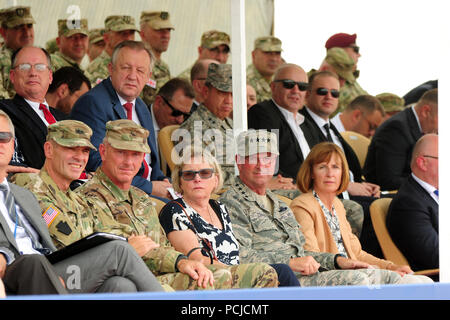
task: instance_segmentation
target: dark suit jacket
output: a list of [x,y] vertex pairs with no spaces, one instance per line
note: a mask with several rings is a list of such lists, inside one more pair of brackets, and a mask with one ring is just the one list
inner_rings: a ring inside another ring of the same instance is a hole
[[391,203],[387,216],[386,222],[388,230],[393,240],[408,261],[411,267],[414,271],[428,269],[439,268],[439,236],[438,232],[439,228],[438,216],[439,206],[429,194],[410,175],[404,182],[398,191]]
[[[55,251],[56,249],[52,241],[46,224],[42,216],[40,207],[34,195],[29,191],[13,184],[8,184],[14,197],[16,203],[21,209],[21,211],[24,215],[29,223],[33,226],[34,230],[38,233],[40,238],[39,240],[43,247]],[[20,255],[18,247],[13,234],[9,228],[2,214],[0,214],[0,251],[3,251],[12,261]]]
[[[248,112],[248,128],[259,129],[265,129],[270,130],[274,129],[278,130],[279,146],[279,150],[280,154],[279,159],[279,173],[286,177],[290,177],[296,180],[298,171],[305,157],[302,152],[296,138],[284,116],[277,107],[272,100],[266,100],[251,107]],[[318,142],[317,136],[313,136],[312,125],[308,119],[306,119],[300,126],[305,136],[308,143],[311,147]]]
[[[125,112],[113,87],[109,77],[78,99],[71,112],[70,118],[81,121],[88,125],[94,131],[91,140],[92,144],[97,148],[102,142],[106,132],[106,122],[119,119],[127,119]],[[141,125],[149,131],[148,143],[151,150],[151,164],[152,169],[151,176],[151,181],[166,179],[160,168],[160,163],[158,153],[156,147],[156,140],[150,112],[145,103],[138,97],[136,99],[135,108]],[[141,189],[150,194],[152,190],[152,183],[142,177],[144,167],[142,166],[140,170],[133,180],[133,185]],[[101,159],[98,151],[92,150],[86,168],[89,171],[95,171],[101,164]]]
[[[343,147],[344,151],[349,167],[353,174],[355,182],[362,182],[362,170],[358,159],[356,154],[352,148],[343,138],[334,125],[330,121],[330,127],[333,131],[340,141]],[[314,143],[314,145],[317,143],[324,142],[328,141],[326,137],[322,131],[308,112],[305,107],[300,111],[305,117],[305,118],[309,120],[312,124],[314,132],[307,136],[313,136],[317,139],[318,137],[318,142]]]
[[411,108],[408,108],[393,116],[384,122],[376,131],[369,146],[363,172],[367,181],[379,184],[382,190],[396,190],[400,187],[402,183],[411,172],[410,163],[414,146],[418,139],[422,136],[416,119]]
[[[47,132],[47,127],[41,119],[27,102],[20,96],[16,94],[13,99],[4,100],[0,101],[0,109],[7,113],[9,117],[10,117],[15,128],[15,134],[17,141],[16,151],[19,151],[23,156],[25,160],[24,165],[39,169],[44,165],[45,157],[43,146],[46,140]],[[67,115],[56,109],[50,107],[49,109],[57,121],[63,120],[67,118]]]

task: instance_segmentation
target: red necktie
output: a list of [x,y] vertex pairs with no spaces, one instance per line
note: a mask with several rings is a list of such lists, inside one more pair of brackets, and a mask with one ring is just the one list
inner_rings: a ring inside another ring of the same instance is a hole
[[56,122],[55,118],[54,117],[48,109],[46,105],[41,103],[39,106],[39,109],[43,111],[44,115],[45,118],[49,125],[50,125]]
[[133,104],[129,102],[128,102],[123,105],[124,109],[125,108],[127,112],[127,118],[128,120],[132,120],[132,110]]
[[[133,104],[129,102],[128,102],[123,105],[123,106],[127,112],[127,119],[132,120],[132,110]],[[143,163],[144,165],[144,169],[143,178],[147,179],[149,172],[149,167],[145,159],[144,159]]]

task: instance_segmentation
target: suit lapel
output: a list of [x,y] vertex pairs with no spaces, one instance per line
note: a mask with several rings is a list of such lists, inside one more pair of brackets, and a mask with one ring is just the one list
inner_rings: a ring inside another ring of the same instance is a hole
[[19,249],[15,240],[14,235],[11,231],[6,220],[3,215],[4,214],[0,214],[0,227],[2,228],[5,235],[9,242],[10,243],[12,244],[17,251],[18,253],[19,251]]
[[47,127],[39,116],[27,102],[20,96],[16,94],[14,98],[14,102],[24,115],[26,115],[35,125],[34,127],[38,128],[45,137],[47,134]]
[[406,114],[406,119],[408,123],[409,128],[414,140],[417,141],[423,134],[420,130],[417,120],[412,110],[413,107],[411,107],[407,109]]

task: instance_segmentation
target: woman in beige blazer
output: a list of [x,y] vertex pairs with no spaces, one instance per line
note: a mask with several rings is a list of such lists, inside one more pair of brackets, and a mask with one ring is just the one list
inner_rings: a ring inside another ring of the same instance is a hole
[[346,219],[345,209],[337,195],[346,190],[349,180],[349,170],[345,156],[340,147],[333,143],[323,142],[313,147],[299,170],[297,178],[297,184],[302,194],[293,200],[290,206],[294,213],[297,220],[301,226],[306,242],[304,246],[306,250],[339,254],[349,258],[361,261],[378,268],[392,270],[402,275],[406,283],[417,282],[433,282],[428,277],[420,276],[410,276],[413,272],[408,265],[397,265],[390,261],[378,258],[362,250],[359,240],[351,231],[351,227]]

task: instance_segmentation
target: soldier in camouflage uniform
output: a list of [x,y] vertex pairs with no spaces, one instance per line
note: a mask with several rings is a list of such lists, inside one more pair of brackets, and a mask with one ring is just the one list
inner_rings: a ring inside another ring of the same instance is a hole
[[151,77],[141,93],[141,97],[145,103],[149,106],[153,103],[156,95],[159,90],[171,77],[168,64],[161,59],[161,56],[163,52],[167,51],[170,39],[170,33],[174,28],[170,20],[169,12],[164,11],[142,11],[140,19],[140,34],[142,41],[146,43],[150,46],[155,57],[155,62],[153,68]]
[[131,186],[131,182],[136,172],[121,172],[120,168],[125,168],[125,164],[134,160],[116,161],[117,157],[113,154],[124,152],[132,154],[140,153],[140,157],[134,162],[139,163],[134,171],[138,170],[144,154],[150,151],[147,141],[148,131],[130,120],[115,120],[107,123],[104,144],[100,145],[99,149],[102,156],[102,166],[98,168],[94,177],[76,191],[85,199],[107,232],[119,233],[127,237],[131,246],[138,242],[151,244],[151,250],[142,251],[141,256],[149,268],[157,277],[162,284],[168,284],[176,290],[199,289],[204,288],[192,277],[193,273],[188,271],[193,268],[200,274],[205,274],[214,275],[214,285],[211,281],[207,287],[219,289],[232,288],[277,286],[277,279],[276,272],[272,269],[247,269],[239,266],[227,267],[212,265],[207,268],[200,262],[191,260],[172,248],[159,222],[158,215],[150,197],[139,189]]
[[133,17],[125,15],[123,16],[115,16],[108,16],[105,20],[105,30],[103,36],[105,43],[105,48],[102,53],[91,62],[86,69],[89,78],[93,87],[97,84],[109,76],[108,65],[111,61],[111,57],[114,49],[120,42],[127,40],[134,40],[135,32],[139,31],[135,26],[135,21]]
[[[49,126],[47,140],[44,146],[46,156],[46,160],[43,167],[38,174],[23,174],[15,175],[12,180],[17,184],[26,188],[33,192],[39,203],[42,214],[49,230],[51,238],[58,250],[78,240],[104,228],[81,197],[70,189],[70,183],[79,177],[85,166],[89,155],[89,150],[95,148],[90,141],[92,131],[88,126],[81,122],[73,120],[64,120]],[[137,260],[130,261],[126,259],[139,259],[134,249],[123,241],[113,241],[97,249],[102,251],[124,246],[122,250],[131,252],[122,258],[119,251],[111,251],[112,256],[117,255],[114,269],[108,271],[108,277],[116,275],[123,276],[118,272],[122,267],[117,262],[132,266]],[[146,283],[150,283],[149,291],[164,291],[157,280],[142,263],[136,263],[146,272],[135,275],[138,280],[143,281],[139,276],[144,276]],[[164,286],[165,291],[173,291],[171,287]],[[102,269],[109,270],[108,265],[102,264]],[[120,285],[120,281],[116,284]]]
[[[235,174],[234,157],[234,150],[226,150],[234,147],[233,128],[233,121],[229,116],[232,110],[232,69],[230,64],[224,64],[210,63],[208,69],[207,77],[205,83],[207,94],[205,94],[205,99],[186,121],[182,123],[179,129],[174,133],[179,137],[184,137],[182,141],[174,147],[179,152],[187,145],[194,144],[208,150],[215,156],[221,166],[224,177],[224,186],[227,187]],[[227,154],[231,155],[231,158],[226,158]]]
[[87,19],[73,20],[60,19],[58,22],[58,36],[56,40],[59,50],[51,55],[51,59],[52,71],[54,72],[62,67],[69,66],[82,70],[80,65],[88,49],[88,24]]
[[59,49],[56,40],[56,38],[54,38],[47,41],[45,47],[46,51],[50,54],[56,53]]
[[34,30],[33,25],[35,22],[30,11],[30,7],[18,6],[3,9],[0,13],[1,26],[0,30],[5,41],[0,50],[0,80],[3,85],[0,89],[0,98],[13,98],[15,94],[12,82],[9,79],[9,74],[11,66],[11,57],[14,51],[24,46],[33,45],[34,43]]
[[270,85],[275,72],[282,62],[281,57],[281,40],[272,36],[265,37],[261,37],[256,39],[254,43],[254,49],[252,53],[252,64],[248,65],[246,72],[247,74],[247,83],[251,85],[256,91],[256,98],[258,103],[266,100],[270,100],[272,95]]
[[[228,58],[230,50],[230,38],[227,33],[215,30],[210,30],[202,34],[200,47],[198,47],[199,55],[197,61],[203,59],[211,59],[216,60],[220,63],[223,64],[227,63]],[[191,70],[194,64],[193,64],[178,75],[178,77],[186,79],[190,81]]]
[[401,279],[399,274],[387,270],[373,269],[366,269],[368,265],[354,260],[348,259],[339,254],[312,252],[304,250],[305,239],[291,209],[266,187],[268,182],[273,174],[278,153],[277,140],[275,133],[262,130],[241,132],[237,140],[237,161],[239,173],[233,184],[225,193],[220,196],[219,200],[226,205],[230,214],[234,232],[240,246],[240,259],[242,263],[256,262],[277,263],[287,263],[296,274],[302,286],[366,285],[371,285],[391,283],[398,283]]
[[92,62],[97,56],[101,54],[105,47],[105,43],[103,39],[104,28],[96,28],[94,29],[89,30],[89,42],[88,49],[87,53],[89,58],[89,62]]
[[382,93],[377,95],[376,96],[376,97],[380,102],[382,104],[386,114],[384,121],[385,120],[399,112],[403,111],[405,108],[405,100],[402,98],[392,93]]

